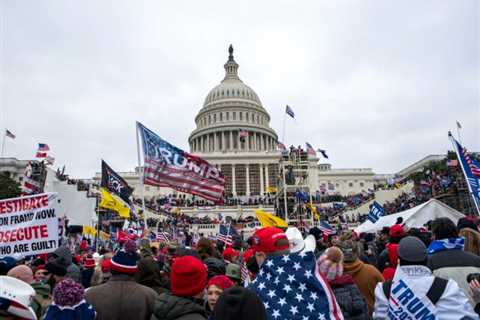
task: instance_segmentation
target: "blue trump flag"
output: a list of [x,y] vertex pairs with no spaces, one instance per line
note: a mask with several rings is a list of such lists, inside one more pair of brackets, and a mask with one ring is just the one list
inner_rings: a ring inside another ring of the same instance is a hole
[[279,256],[268,258],[261,267],[256,279],[247,287],[257,293],[263,302],[267,313],[267,319],[272,320],[307,319],[311,320],[315,319],[328,320],[333,319],[338,320],[343,319],[341,311],[337,303],[333,292],[324,277],[320,274],[316,268],[316,260],[313,252],[301,252],[303,253]]
[[370,211],[368,215],[368,221],[369,219],[372,223],[376,223],[379,219],[381,217],[385,214],[385,210],[384,209],[378,202],[374,201],[370,209]]
[[450,132],[449,134],[455,149],[457,156],[460,163],[467,182],[468,187],[472,197],[478,213],[480,214],[480,162],[470,156],[465,148],[461,146],[459,142],[454,139]]
[[179,191],[200,196],[216,203],[222,203],[225,189],[225,179],[223,173],[205,160],[182,150],[164,140],[155,133],[138,122],[137,123],[137,133],[140,138],[138,149],[143,150],[144,164],[144,184],[162,187],[169,187]]

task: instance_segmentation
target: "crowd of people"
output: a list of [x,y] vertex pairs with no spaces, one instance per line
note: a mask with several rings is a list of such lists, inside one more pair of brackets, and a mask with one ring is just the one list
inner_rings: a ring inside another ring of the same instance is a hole
[[385,227],[376,234],[357,234],[351,230],[344,230],[337,234],[324,233],[315,226],[302,234],[297,228],[280,229],[275,227],[260,228],[246,241],[235,239],[228,244],[201,237],[195,244],[153,243],[144,238],[134,241],[127,238],[118,239],[117,249],[113,251],[101,248],[96,252],[84,239],[75,250],[63,245],[48,254],[19,259],[4,257],[0,259],[0,319],[112,319],[225,320],[290,319],[478,319],[480,312],[480,244],[479,222],[467,216],[456,223],[447,218],[439,218],[417,228],[407,228],[400,219],[390,227]]

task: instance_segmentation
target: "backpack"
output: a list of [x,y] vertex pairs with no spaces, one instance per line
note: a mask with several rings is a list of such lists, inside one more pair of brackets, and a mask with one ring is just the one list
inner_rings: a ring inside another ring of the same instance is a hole
[[[448,280],[442,278],[436,277],[435,277],[433,282],[431,286],[426,295],[426,297],[430,300],[433,305],[437,305],[436,304],[443,294],[445,290],[448,283]],[[382,288],[385,295],[388,301],[390,298],[390,294],[392,282],[391,280],[382,283]]]

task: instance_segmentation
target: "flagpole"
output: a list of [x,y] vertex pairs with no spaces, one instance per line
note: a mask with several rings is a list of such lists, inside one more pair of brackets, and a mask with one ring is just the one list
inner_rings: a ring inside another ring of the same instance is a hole
[[467,184],[467,186],[476,208],[478,214],[480,215],[480,212],[479,205],[477,202],[472,189],[468,180],[468,175],[467,177],[466,171],[463,165],[463,163],[460,156],[460,151],[457,146],[450,131],[449,132],[449,137],[455,150],[457,155],[457,159],[460,164],[461,167],[464,174],[465,179]]
[[2,143],[1,155],[2,159],[4,157],[4,153],[6,138],[6,131],[4,131]]
[[[287,223],[288,224],[287,199],[286,185],[285,168],[285,161],[282,154],[282,161],[283,181],[283,187],[284,205],[284,209],[285,219]],[[287,145],[285,140],[286,126],[286,117],[287,115],[285,110],[284,115],[283,123],[282,136],[282,142],[285,146],[287,149]],[[288,148],[287,151],[288,153]]]
[[463,145],[461,138],[460,132],[461,126],[460,127],[458,120],[457,122],[457,133],[459,141],[460,144]]
[[146,229],[147,227],[147,221],[145,204],[144,189],[144,168],[141,164],[141,156],[139,138],[138,125],[139,123],[137,122],[136,128],[136,132],[137,152],[138,159],[139,177],[139,181],[141,189],[142,208],[144,219],[144,225]]

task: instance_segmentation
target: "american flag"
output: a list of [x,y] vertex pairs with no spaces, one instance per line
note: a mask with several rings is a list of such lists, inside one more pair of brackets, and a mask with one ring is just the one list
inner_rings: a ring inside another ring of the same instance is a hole
[[327,234],[327,236],[335,233],[335,230],[325,221],[323,220],[319,223],[318,227],[326,236]]
[[250,280],[248,268],[247,269],[246,263],[244,260],[241,265],[241,277],[242,281],[244,284],[248,284]]
[[316,152],[314,148],[307,142],[306,141],[307,151],[308,154],[316,156]]
[[222,202],[225,189],[225,179],[223,173],[218,169],[203,159],[188,153],[182,150],[162,139],[153,132],[137,122],[137,129],[140,135],[143,147],[145,167],[144,168],[144,184],[162,187],[169,187],[182,192],[198,195],[208,200],[218,203]]
[[476,161],[472,160],[467,151],[466,148],[463,148],[462,151],[463,157],[464,157],[467,164],[473,175],[477,177],[480,177],[480,164]]
[[223,224],[221,224],[219,228],[219,232],[216,240],[219,241],[224,242],[227,246],[231,246],[233,243],[233,234],[236,233],[231,231],[235,229],[231,226],[228,226],[228,227]]
[[315,319],[328,320],[332,319],[339,320],[344,318],[334,296],[333,292],[325,279],[316,269],[316,260],[313,252],[302,252],[304,253],[286,255],[273,257],[264,262],[256,278],[248,288],[256,292],[263,302],[267,313],[267,319],[272,320],[288,319],[303,320],[311,320]]
[[156,236],[156,240],[162,242],[168,242],[170,241],[169,236],[170,235],[166,232],[158,232]]
[[277,142],[277,146],[280,151],[282,152],[286,152],[287,150],[285,145],[281,142]]
[[248,136],[248,132],[246,130],[240,129],[239,132],[239,137],[244,138]]
[[285,109],[286,114],[293,118],[295,117],[295,115],[292,109],[287,105],[286,106],[286,111]]
[[38,146],[38,150],[36,151],[41,152],[45,152],[50,150],[48,145],[43,143],[39,143]]

